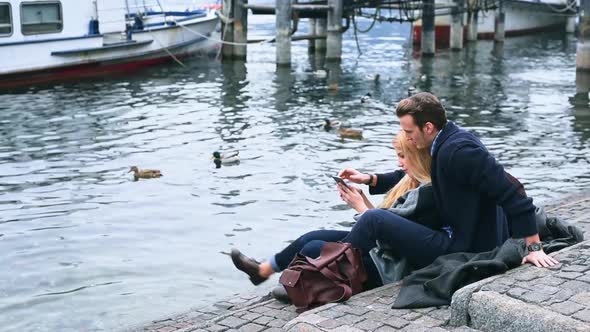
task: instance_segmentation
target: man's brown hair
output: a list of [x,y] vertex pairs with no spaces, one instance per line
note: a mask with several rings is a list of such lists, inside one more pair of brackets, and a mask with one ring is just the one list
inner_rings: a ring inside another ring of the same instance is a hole
[[439,131],[443,128],[447,122],[447,120],[444,108],[437,97],[430,93],[426,92],[421,92],[402,100],[399,103],[396,110],[396,115],[400,118],[406,115],[411,115],[416,125],[417,125],[421,130],[427,122],[431,122]]

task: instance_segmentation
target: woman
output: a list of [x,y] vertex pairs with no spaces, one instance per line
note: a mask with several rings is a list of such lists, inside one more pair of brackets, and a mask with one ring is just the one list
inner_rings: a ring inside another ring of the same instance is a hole
[[[401,131],[394,139],[393,144],[398,156],[398,162],[401,170],[397,171],[398,179],[393,183],[393,187],[387,193],[383,201],[376,210],[360,188],[350,187],[338,184],[338,190],[342,199],[351,207],[359,213],[355,217],[357,224],[351,231],[329,230],[318,230],[304,234],[280,252],[272,257],[267,261],[260,263],[241,254],[237,249],[233,249],[231,254],[234,265],[239,269],[248,274],[252,283],[257,285],[269,278],[273,273],[282,271],[287,267],[297,253],[316,258],[325,242],[349,242],[355,247],[359,246],[363,254],[363,260],[369,279],[364,286],[366,290],[382,284],[378,271],[369,254],[370,250],[377,246],[377,240],[386,243],[395,242],[389,239],[389,234],[383,234],[383,239],[367,234],[365,216],[370,216],[369,220],[374,220],[373,213],[398,214],[424,224],[429,227],[438,228],[438,232],[444,233],[437,224],[433,200],[427,197],[432,195],[430,183],[430,176],[431,158],[427,150],[419,150],[409,143]],[[372,193],[374,188],[378,188],[379,176],[363,174],[353,169],[345,169],[338,175],[356,183],[369,184]],[[393,251],[400,257],[404,257],[407,253]],[[427,226],[415,224],[423,229]],[[363,227],[356,227],[360,223]]]

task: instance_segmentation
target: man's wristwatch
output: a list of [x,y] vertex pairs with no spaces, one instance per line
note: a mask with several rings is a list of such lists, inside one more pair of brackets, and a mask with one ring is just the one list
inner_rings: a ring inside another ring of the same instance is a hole
[[537,251],[541,251],[542,249],[542,247],[541,243],[537,242],[535,242],[527,246],[527,250],[530,252]]
[[370,186],[373,182],[374,175],[370,174],[369,175],[369,179],[365,184]]

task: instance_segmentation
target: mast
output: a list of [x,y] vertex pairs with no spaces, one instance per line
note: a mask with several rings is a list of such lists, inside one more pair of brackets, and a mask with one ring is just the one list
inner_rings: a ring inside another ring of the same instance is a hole
[[130,9],[128,0],[125,0],[125,2],[127,13],[127,17],[131,16],[130,15]]
[[93,0],[92,3],[93,3],[94,15],[94,19],[97,20],[98,20],[98,11],[97,0]]

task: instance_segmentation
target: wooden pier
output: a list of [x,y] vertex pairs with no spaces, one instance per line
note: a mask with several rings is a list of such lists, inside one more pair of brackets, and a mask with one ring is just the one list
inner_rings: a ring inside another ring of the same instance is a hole
[[[276,35],[266,42],[274,42],[276,46],[276,65],[283,67],[289,67],[291,63],[291,43],[295,41],[307,40],[309,51],[325,56],[326,63],[342,61],[342,35],[352,24],[357,33],[355,16],[368,17],[362,12],[368,10],[374,13],[373,19],[382,22],[413,22],[420,18],[422,26],[420,33],[420,51],[423,56],[434,56],[436,52],[436,35],[435,16],[446,15],[450,16],[449,41],[449,48],[454,51],[462,50],[465,42],[477,42],[479,18],[485,12],[494,15],[494,27],[493,38],[496,43],[503,43],[506,36],[506,8],[507,0],[487,1],[481,0],[453,0],[443,4],[429,0],[276,0],[274,5],[261,5],[249,4],[247,0],[223,0],[221,13],[223,48],[222,54],[224,60],[247,60],[247,43],[260,42],[262,40],[248,40],[248,15],[276,15]],[[576,7],[574,0],[570,0],[563,8],[557,8],[555,12],[568,17],[564,29],[569,33],[574,33],[576,17],[579,13],[579,39],[576,63],[577,70],[590,70],[590,0],[580,0],[580,9]],[[309,19],[309,33],[304,35],[297,32],[300,19]],[[377,15],[381,11],[388,11],[389,16]]]

